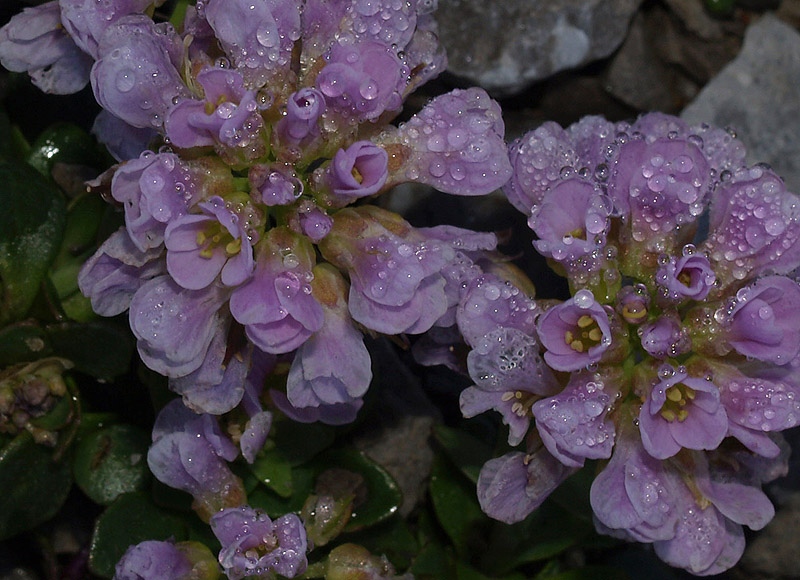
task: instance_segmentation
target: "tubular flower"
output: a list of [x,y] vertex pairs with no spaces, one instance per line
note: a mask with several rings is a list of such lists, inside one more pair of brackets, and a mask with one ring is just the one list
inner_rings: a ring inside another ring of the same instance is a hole
[[[785,274],[800,266],[800,204],[775,174],[761,167],[745,168],[743,146],[726,132],[706,126],[692,127],[673,117],[650,113],[629,124],[589,117],[565,129],[549,122],[509,146],[514,174],[504,189],[513,205],[527,215],[536,238],[532,245],[566,276],[572,296],[565,301],[536,301],[536,325],[521,329],[509,319],[478,325],[459,317],[459,328],[470,346],[469,372],[476,385],[462,392],[462,412],[468,416],[495,408],[509,426],[509,444],[525,443],[525,452],[513,451],[484,465],[477,492],[486,513],[509,523],[527,516],[569,471],[581,467],[586,458],[598,459],[602,467],[590,493],[598,530],[634,541],[653,543],[659,558],[698,575],[716,574],[735,564],[744,549],[743,525],[759,530],[775,513],[751,465],[770,463],[777,474],[785,463],[778,432],[800,423],[800,383],[797,367],[800,339],[797,317],[800,284]],[[708,233],[697,225],[707,211]],[[467,294],[459,308],[468,308],[471,299]],[[495,372],[502,365],[516,371]]]

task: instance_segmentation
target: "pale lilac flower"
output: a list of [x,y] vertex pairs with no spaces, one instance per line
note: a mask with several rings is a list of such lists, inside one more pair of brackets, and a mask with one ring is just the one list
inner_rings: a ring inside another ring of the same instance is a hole
[[733,307],[729,309],[729,325],[727,325],[725,336],[729,344],[739,353],[746,356],[783,365],[795,359],[800,351],[800,285],[794,280],[781,276],[769,276],[759,279],[756,283],[737,292]]
[[93,60],[78,48],[73,39],[62,28],[60,2],[52,1],[37,6],[25,8],[0,29],[0,63],[7,69],[17,72],[28,72],[33,83],[44,92],[56,94],[70,94],[80,91],[89,81],[89,72]]
[[155,140],[158,134],[153,127],[134,127],[104,109],[96,116],[91,132],[117,161],[124,161],[137,158],[141,153],[150,148],[150,144]]
[[98,103],[112,114],[135,127],[147,127],[160,128],[168,111],[173,105],[173,99],[186,96],[188,92],[178,72],[178,67],[183,57],[183,43],[172,27],[166,23],[156,24],[149,18],[143,15],[130,15],[120,19],[107,28],[100,40],[97,58],[91,72],[92,87]]
[[616,301],[616,310],[622,319],[629,324],[637,325],[641,324],[647,320],[651,300],[646,287],[642,284],[624,286],[617,292]]
[[531,453],[513,452],[486,462],[480,472],[477,487],[478,500],[483,511],[493,518],[509,524],[521,521],[537,508],[547,497],[554,490],[576,470],[567,467],[550,455],[544,447]]
[[131,239],[142,252],[162,245],[167,223],[187,213],[189,209],[196,201],[195,186],[189,169],[175,154],[145,151],[138,159],[134,159],[120,166],[114,174],[111,185],[112,197],[124,205],[126,226]]
[[276,228],[269,231],[259,247],[259,257],[252,278],[232,293],[230,301],[230,311],[234,318],[244,326],[248,338],[262,351],[274,354],[288,353],[299,347],[323,325],[323,309],[312,294],[312,287],[309,283],[313,278],[311,271],[314,264],[313,249],[307,241],[283,228]]
[[100,247],[95,254],[84,263],[78,275],[78,284],[82,293],[91,299],[93,310],[103,316],[114,316],[123,312],[128,308],[133,297],[139,289],[150,279],[165,273],[166,267],[161,257],[160,248],[143,252],[138,249],[124,227],[110,236]]
[[668,302],[676,302],[686,299],[698,301],[704,300],[712,288],[716,278],[709,261],[705,256],[694,252],[692,246],[688,246],[689,251],[684,250],[683,254],[680,258],[671,257],[659,269],[656,274],[656,281],[663,289],[659,297]]
[[292,94],[287,101],[286,115],[278,122],[275,128],[281,143],[296,145],[319,134],[318,120],[326,108],[324,96],[316,89],[306,87]]
[[116,0],[104,2],[98,2],[94,0],[58,0],[64,28],[81,50],[97,59],[99,42],[107,28],[112,24],[124,16],[137,13],[141,14],[152,4],[152,0]]
[[223,510],[212,517],[210,522],[212,530],[219,540],[222,546],[219,556],[219,561],[230,580],[239,580],[244,577],[272,573],[291,578],[303,573],[307,565],[306,552],[308,548],[305,530],[299,517],[294,514],[287,514],[273,521],[261,510],[244,505]]
[[379,192],[386,181],[388,174],[387,166],[388,162],[388,155],[384,149],[368,141],[359,141],[352,144],[346,149],[341,149],[335,154],[327,171],[327,181],[333,196],[332,202],[337,206],[348,204],[356,199],[373,195]]
[[589,290],[581,290],[571,299],[557,306],[552,307],[542,315],[537,324],[538,337],[546,351],[544,355],[545,360],[552,368],[562,371],[573,371],[599,361],[611,343],[611,330],[607,311],[595,299]]
[[252,189],[251,198],[268,206],[293,204],[303,194],[304,186],[294,170],[289,166],[277,164],[260,164],[254,165],[249,169],[248,178]]
[[642,325],[639,331],[642,348],[653,358],[661,360],[682,355],[691,350],[691,341],[685,328],[683,328],[676,314],[666,313],[653,322]]
[[348,314],[345,298],[345,283],[341,276],[328,266],[320,266],[314,269],[315,276],[311,284],[313,293],[318,299],[324,313],[324,321],[320,329],[304,342],[296,353],[287,378],[287,398],[293,407],[302,408],[341,404],[350,405],[363,396],[369,386],[372,376],[370,356],[364,344],[362,335],[355,327]]
[[164,233],[168,271],[177,284],[191,290],[200,290],[209,286],[220,275],[221,283],[227,286],[236,286],[247,280],[253,272],[255,265],[249,231],[252,224],[244,213],[238,213],[231,209],[221,197],[214,196],[198,204],[203,214],[186,214],[170,222]]
[[298,205],[296,214],[290,220],[289,224],[292,229],[306,236],[314,243],[318,243],[328,235],[333,225],[333,219],[311,201],[304,200]]
[[616,380],[606,381],[601,377],[588,372],[571,374],[570,383],[557,395],[539,400],[533,404],[532,411],[538,431],[546,448],[555,458],[568,467],[582,467],[586,459],[610,458],[614,442],[615,428],[613,422],[606,418],[610,405],[617,392]]
[[468,355],[467,362],[469,372],[476,385],[465,389],[460,396],[460,407],[464,417],[472,417],[491,409],[498,411],[509,428],[508,443],[513,446],[519,444],[526,434],[533,414],[532,408],[541,397],[554,394],[559,388],[550,370],[546,367],[538,352],[538,344],[535,339],[514,328],[498,328],[487,334],[482,342]]
[[180,580],[188,577],[192,570],[192,564],[184,553],[175,545],[174,541],[145,541],[138,544],[130,546],[116,565],[113,580]]
[[720,393],[718,387],[705,378],[689,377],[684,367],[675,368],[665,364],[658,371],[660,380],[652,388],[639,413],[639,425],[644,447],[654,458],[665,459],[674,455],[683,448],[714,450],[728,433],[728,421],[724,406],[720,402]]

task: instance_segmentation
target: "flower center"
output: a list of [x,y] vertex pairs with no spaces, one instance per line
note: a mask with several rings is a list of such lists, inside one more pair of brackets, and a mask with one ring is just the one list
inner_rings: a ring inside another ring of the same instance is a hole
[[602,332],[594,318],[588,315],[583,315],[577,320],[576,327],[571,331],[566,331],[564,337],[566,344],[575,351],[580,353],[584,352],[590,348],[599,344],[602,338]]
[[240,252],[242,242],[240,238],[234,239],[227,229],[222,226],[219,222],[213,222],[202,231],[197,233],[196,242],[198,246],[202,248],[199,254],[202,258],[210,259],[213,255],[213,250],[218,247],[224,244],[224,249],[228,257],[234,256]]
[[257,561],[262,557],[274,551],[278,546],[278,540],[275,534],[274,533],[261,537],[261,543],[256,546],[245,551],[244,556],[252,561]]
[[666,400],[661,410],[661,416],[669,422],[674,422],[676,419],[680,422],[684,422],[688,415],[688,411],[686,407],[690,401],[695,399],[696,394],[695,390],[681,383],[679,383],[666,390]]
[[501,398],[502,401],[506,402],[514,400],[511,407],[511,411],[520,417],[531,416],[531,408],[533,404],[539,397],[533,394],[517,390],[518,391],[509,391],[504,393]]
[[364,183],[363,182],[363,176],[356,166],[354,166],[351,171],[353,178],[360,184]]

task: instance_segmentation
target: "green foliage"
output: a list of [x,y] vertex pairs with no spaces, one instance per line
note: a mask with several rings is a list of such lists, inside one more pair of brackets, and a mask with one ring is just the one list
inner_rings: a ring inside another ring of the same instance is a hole
[[55,515],[66,499],[71,485],[71,472],[70,463],[66,457],[59,461],[53,460],[53,451],[34,442],[30,433],[23,432],[0,450],[0,539],[5,539],[32,528],[46,521]]
[[28,165],[0,160],[0,204],[4,208],[0,215],[0,326],[22,319],[32,305],[41,284],[60,246],[65,224],[65,203],[59,191],[49,182]]
[[150,440],[148,434],[141,429],[130,425],[118,424],[95,431],[83,439],[78,446],[75,453],[74,470],[75,481],[84,493],[97,503],[104,505],[109,504],[121,494],[144,489],[150,478],[146,462],[146,455]]

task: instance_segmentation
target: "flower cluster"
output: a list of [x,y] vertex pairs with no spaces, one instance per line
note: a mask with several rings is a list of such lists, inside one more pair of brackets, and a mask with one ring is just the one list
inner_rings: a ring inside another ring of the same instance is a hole
[[[775,513],[760,485],[786,472],[788,451],[778,432],[800,423],[800,340],[798,312],[800,286],[789,274],[800,265],[800,205],[778,176],[765,166],[745,167],[743,146],[727,132],[704,125],[692,127],[673,117],[650,113],[629,124],[588,117],[566,129],[549,122],[509,146],[514,173],[504,190],[516,208],[528,215],[536,249],[568,282],[572,297],[564,301],[546,300],[534,305],[535,321],[508,318],[470,343],[469,370],[476,385],[462,392],[461,407],[466,417],[494,408],[509,426],[509,444],[525,443],[525,449],[488,461],[481,473],[477,488],[482,507],[491,516],[510,523],[524,518],[587,459],[598,460],[601,467],[590,492],[597,530],[622,538],[652,544],[660,559],[698,575],[715,574],[735,564],[744,549],[743,525],[760,530]],[[480,305],[474,298],[461,303],[467,309]]]
[[[416,229],[392,212],[354,202],[377,195],[402,182],[417,181],[457,195],[483,195],[503,185],[511,175],[498,105],[479,89],[457,90],[437,98],[400,127],[389,125],[410,92],[440,72],[446,63],[428,3],[364,0],[338,2],[282,0],[206,0],[189,7],[180,29],[148,17],[150,2],[59,0],[19,14],[2,31],[0,58],[15,70],[68,69],[75,78],[83,70],[57,60],[49,63],[13,61],[35,51],[43,58],[54,45],[73,48],[93,63],[88,79],[103,109],[94,130],[122,163],[97,181],[124,210],[125,226],[109,238],[82,270],[78,282],[98,313],[109,317],[127,311],[143,362],[170,379],[170,385],[195,412],[223,414],[241,403],[245,379],[259,361],[294,353],[286,391],[274,393],[275,404],[298,420],[340,423],[353,420],[372,376],[361,329],[385,334],[424,333],[452,310],[458,298],[445,274],[449,265],[470,260],[460,246],[471,233],[453,228]],[[494,248],[494,237],[488,236],[481,251]]]

